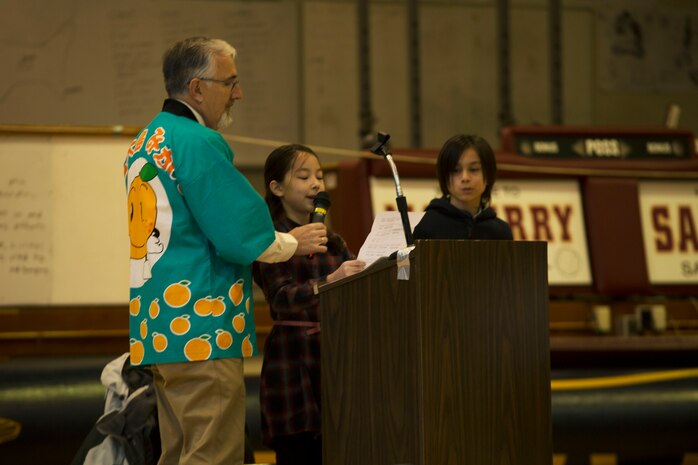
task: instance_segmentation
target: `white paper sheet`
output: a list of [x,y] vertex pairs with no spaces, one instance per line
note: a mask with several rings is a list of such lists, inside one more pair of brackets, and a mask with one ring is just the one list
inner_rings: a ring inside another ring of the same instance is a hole
[[[382,211],[377,214],[374,220],[371,230],[359,252],[358,258],[366,262],[368,267],[379,258],[388,256],[395,251],[406,247],[406,243],[404,231],[400,215],[398,211]],[[424,212],[408,212],[410,224],[412,230],[422,219]]]

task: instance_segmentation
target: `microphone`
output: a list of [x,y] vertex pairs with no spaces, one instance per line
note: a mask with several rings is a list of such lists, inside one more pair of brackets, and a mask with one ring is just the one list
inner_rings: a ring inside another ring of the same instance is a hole
[[[326,191],[322,191],[317,193],[316,197],[313,201],[314,209],[310,216],[309,223],[324,223],[328,210],[331,204],[330,200],[329,195]],[[307,258],[313,258],[312,252]]]
[[[330,207],[330,194],[324,191],[320,192],[319,191],[313,200],[313,206],[315,207],[310,215],[310,223],[324,223],[327,215],[327,211]],[[309,254],[307,258],[313,258],[313,254]]]
[[331,204],[329,194],[324,191],[320,191],[316,196],[313,202],[314,206],[314,210],[310,215],[309,223],[324,223],[327,212]]

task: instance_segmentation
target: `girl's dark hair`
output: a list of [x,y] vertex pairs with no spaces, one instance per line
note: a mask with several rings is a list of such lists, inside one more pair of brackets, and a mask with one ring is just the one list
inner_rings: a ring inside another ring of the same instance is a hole
[[437,162],[437,174],[440,187],[443,197],[448,197],[450,194],[448,187],[451,176],[457,165],[463,152],[470,148],[474,149],[480,160],[486,186],[481,198],[480,206],[483,207],[489,205],[491,198],[491,191],[496,179],[496,173],[497,169],[495,156],[493,150],[485,139],[476,135],[470,135],[458,134],[447,140],[442,147],[438,155]]
[[285,176],[292,168],[300,152],[304,152],[309,154],[318,158],[317,154],[310,148],[306,146],[298,144],[288,144],[277,148],[270,153],[266,160],[264,168],[265,199],[270,211],[273,222],[282,221],[286,215],[282,204],[280,198],[273,194],[270,189],[270,183],[275,180],[279,183],[283,183]]

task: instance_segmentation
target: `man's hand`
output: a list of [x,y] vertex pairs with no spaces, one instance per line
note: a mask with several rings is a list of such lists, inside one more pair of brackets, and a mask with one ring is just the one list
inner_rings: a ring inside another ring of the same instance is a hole
[[294,255],[304,255],[316,253],[325,253],[327,250],[327,231],[326,226],[322,223],[309,223],[309,224],[292,229],[289,233],[298,241],[298,246]]

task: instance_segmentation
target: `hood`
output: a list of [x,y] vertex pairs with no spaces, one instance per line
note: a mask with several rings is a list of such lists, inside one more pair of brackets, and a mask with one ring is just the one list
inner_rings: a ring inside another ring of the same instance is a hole
[[450,203],[449,199],[445,198],[438,198],[432,200],[425,211],[433,210],[445,215],[455,218],[466,219],[472,219],[476,222],[494,218],[496,215],[493,209],[489,207],[483,210],[473,218],[473,216],[468,212],[457,208]]

